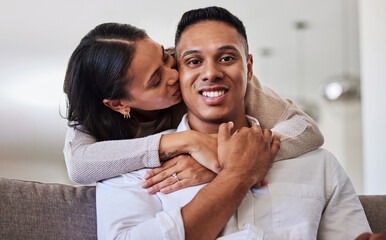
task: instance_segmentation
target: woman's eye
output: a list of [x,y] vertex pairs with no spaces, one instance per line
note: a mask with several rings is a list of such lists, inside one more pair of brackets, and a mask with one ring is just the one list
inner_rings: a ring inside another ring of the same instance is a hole
[[161,75],[159,72],[157,75],[158,80],[154,83],[152,87],[156,87],[159,86],[162,80]]
[[155,87],[156,87],[160,85],[161,81],[161,79],[160,79],[152,86]]

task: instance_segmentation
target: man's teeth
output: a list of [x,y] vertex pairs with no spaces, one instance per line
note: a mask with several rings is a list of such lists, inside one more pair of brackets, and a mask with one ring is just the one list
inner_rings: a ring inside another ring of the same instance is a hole
[[202,95],[206,97],[213,98],[219,97],[225,94],[225,90],[221,90],[223,91],[204,91],[203,90]]

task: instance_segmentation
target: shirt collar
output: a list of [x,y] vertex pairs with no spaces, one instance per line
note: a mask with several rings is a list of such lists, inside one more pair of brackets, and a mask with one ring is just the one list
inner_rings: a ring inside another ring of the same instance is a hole
[[[188,123],[188,115],[186,112],[183,117],[177,129],[177,132],[183,132],[181,131],[191,130],[191,129]],[[260,125],[258,120],[252,116],[246,115],[247,120],[250,126],[259,125]]]

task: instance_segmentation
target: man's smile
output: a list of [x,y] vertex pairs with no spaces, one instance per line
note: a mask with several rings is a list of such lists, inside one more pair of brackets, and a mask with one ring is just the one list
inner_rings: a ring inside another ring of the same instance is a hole
[[226,94],[228,91],[228,89],[222,86],[217,86],[215,87],[208,87],[202,88],[199,92],[199,93],[202,97],[202,98],[207,104],[212,105],[218,105],[222,103],[226,97],[227,96]]
[[214,98],[220,97],[220,96],[224,95],[226,91],[225,90],[215,91],[211,90],[213,91],[201,91],[201,95],[205,97]]

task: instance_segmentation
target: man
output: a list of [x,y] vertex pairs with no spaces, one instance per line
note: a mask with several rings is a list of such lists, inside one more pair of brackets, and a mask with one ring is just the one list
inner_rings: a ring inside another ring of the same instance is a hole
[[[319,149],[294,159],[272,163],[279,146],[278,138],[274,135],[272,143],[270,130],[261,130],[257,120],[245,115],[244,99],[247,81],[252,78],[252,56],[248,54],[248,45],[244,27],[241,21],[224,9],[215,7],[193,10],[184,14],[180,22],[176,36],[176,57],[179,65],[181,91],[188,110],[177,131],[191,129],[208,133],[218,133],[218,158],[221,170],[213,181],[208,184],[183,189],[170,194],[161,194],[150,195],[140,187],[147,169],[137,171],[98,183],[97,198],[98,238],[136,239],[212,239],[218,237],[228,239],[353,239],[361,233],[370,231],[364,212],[351,183],[335,158],[327,151]],[[259,189],[250,189],[253,185],[265,178],[268,180],[268,185]]]

